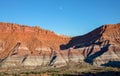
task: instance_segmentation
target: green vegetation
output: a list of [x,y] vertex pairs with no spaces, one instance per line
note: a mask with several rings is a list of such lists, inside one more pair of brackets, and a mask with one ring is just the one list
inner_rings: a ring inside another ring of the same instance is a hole
[[103,74],[107,73],[114,76],[114,74],[116,74],[120,75],[120,68],[105,67],[98,67],[91,65],[90,65],[86,63],[80,63],[76,64],[74,63],[70,63],[72,64],[67,64],[69,65],[65,66],[59,68],[55,67],[57,68],[49,67],[39,67],[32,69],[27,69],[23,68],[18,70],[14,69],[16,68],[12,69],[12,68],[6,71],[2,72],[0,72],[0,76],[37,76],[35,75],[40,76],[45,76],[43,75],[48,76],[62,76],[77,75],[86,76],[88,74]]

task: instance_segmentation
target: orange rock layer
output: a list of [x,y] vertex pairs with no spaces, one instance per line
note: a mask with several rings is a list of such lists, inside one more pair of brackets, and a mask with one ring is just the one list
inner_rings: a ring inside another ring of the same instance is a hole
[[[41,28],[37,26],[33,26],[33,27],[23,25],[8,23],[2,23],[1,21],[0,26],[0,48],[1,48],[3,52],[1,53],[5,54],[6,53],[7,55],[9,51],[12,50],[12,49],[18,42],[22,44],[19,46],[22,46],[27,47],[30,51],[31,53],[35,53],[35,48],[42,47],[48,47],[55,50],[59,50],[60,49],[60,45],[63,44],[69,43],[67,42],[71,39],[68,37],[63,37],[56,34],[55,33],[48,30],[41,29]],[[4,51],[5,53],[3,53]]]
[[[0,56],[1,62],[2,62],[8,59],[5,58],[13,58],[13,60],[9,59],[8,60],[7,65],[11,64],[11,61],[15,60],[22,60],[21,64],[26,65],[42,65],[43,62],[47,64],[51,62],[52,62],[56,65],[59,64],[67,65],[65,64],[70,62],[69,61],[75,62],[79,62],[83,61],[91,64],[102,65],[106,65],[106,63],[111,63],[111,61],[113,62],[120,61],[120,24],[110,24],[104,25],[82,36],[70,37],[68,37],[57,35],[53,32],[46,30],[42,29],[39,27],[38,26],[32,27],[21,25],[9,23],[0,23]],[[55,62],[50,59],[54,58],[55,61],[56,59],[56,63],[54,63]],[[19,56],[21,56],[21,59],[19,59]]]

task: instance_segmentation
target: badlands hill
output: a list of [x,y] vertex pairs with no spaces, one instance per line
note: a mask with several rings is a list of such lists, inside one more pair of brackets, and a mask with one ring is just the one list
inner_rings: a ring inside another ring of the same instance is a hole
[[69,42],[67,45],[61,45],[61,49],[68,49],[72,47],[72,50],[76,50],[81,52],[82,50],[82,56],[84,56],[82,60],[88,63],[96,65],[107,66],[113,66],[120,67],[120,24],[106,24],[82,36],[73,37]]
[[79,63],[84,62],[95,65],[104,66],[111,66],[120,67],[120,24],[110,24],[104,25],[82,36],[71,37],[67,37],[58,35],[53,32],[46,30],[42,29],[39,27],[31,27],[22,25],[7,23],[0,23],[0,61],[3,67],[8,67],[18,66],[19,63],[19,66],[43,66],[63,66],[68,64],[69,63]]
[[120,24],[108,24],[104,25],[86,34],[82,36],[73,37],[69,42],[68,44],[62,47],[60,47],[64,49],[76,46],[82,46],[80,47],[85,46],[89,46],[95,44],[101,45],[102,43],[107,41],[108,42],[110,43],[108,44],[117,45],[119,46],[120,44]]
[[1,51],[0,51],[2,54],[3,56],[5,53],[9,54],[7,53],[11,51],[10,50],[18,44],[20,44],[18,49],[21,49],[21,52],[19,53],[24,53],[25,55],[26,50],[30,49],[29,50],[28,52],[27,50],[27,53],[32,54],[34,54],[32,55],[39,53],[37,52],[41,50],[45,50],[48,49],[46,50],[52,49],[57,50],[61,49],[58,47],[62,44],[66,44],[70,39],[69,37],[63,37],[59,35],[55,34],[55,33],[48,30],[45,30],[37,26],[32,27],[28,26],[15,24],[9,23],[0,23],[0,45]]

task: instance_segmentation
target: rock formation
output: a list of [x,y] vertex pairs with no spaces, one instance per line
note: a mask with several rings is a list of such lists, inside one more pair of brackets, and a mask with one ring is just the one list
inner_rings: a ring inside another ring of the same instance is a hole
[[[106,24],[108,25],[104,25],[96,29],[89,33],[82,36],[73,37],[69,42],[67,45],[61,45],[61,49],[69,49],[70,47],[74,47],[72,48],[78,50],[82,51],[82,56],[84,56],[82,60],[88,63],[96,65],[100,65],[104,66],[105,63],[105,65],[110,62],[111,62],[113,63],[108,66],[112,66],[120,64],[120,63],[118,63],[120,60],[120,56],[119,52],[120,48],[120,24]],[[117,64],[116,62],[117,60]]]
[[29,26],[15,24],[9,23],[2,23],[1,21],[0,26],[0,63],[2,67],[17,67],[19,66],[24,67],[31,66],[29,67],[46,66],[53,66],[58,67],[66,65],[70,63],[78,63],[85,62],[93,65],[108,66],[112,66],[117,65],[115,66],[119,67],[120,61],[120,46],[120,24],[110,24],[104,25],[94,30],[89,33],[82,36],[72,37],[61,36],[56,34],[53,32],[47,30],[41,29],[41,28],[37,26],[33,27],[29,27]]

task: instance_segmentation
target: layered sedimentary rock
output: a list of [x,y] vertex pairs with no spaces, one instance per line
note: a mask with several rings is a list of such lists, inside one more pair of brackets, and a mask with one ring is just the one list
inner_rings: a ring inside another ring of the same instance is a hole
[[[29,61],[28,59],[32,57],[33,59],[34,60],[34,56],[39,56],[38,57],[40,59],[44,58],[42,57],[48,55],[49,56],[51,53],[51,51],[55,51],[60,49],[60,47],[58,47],[62,44],[65,44],[69,42],[70,38],[69,37],[65,37],[64,35],[64,37],[56,34],[55,33],[48,30],[41,29],[40,27],[36,26],[32,27],[24,25],[15,24],[9,23],[2,23],[1,21],[0,26],[0,61],[2,64],[6,64],[6,63],[10,65],[13,65],[13,63],[17,60],[20,64],[21,59],[19,58],[23,58],[22,65],[23,63],[23,62],[27,60]],[[26,60],[24,60],[25,58],[26,56]],[[12,61],[12,64],[11,63],[10,61]],[[33,65],[34,64],[36,63],[33,63]],[[35,57],[36,59],[37,57]],[[35,61],[33,61],[35,62],[37,61]],[[30,64],[32,65],[32,63]]]
[[108,66],[115,66],[119,67],[120,61],[120,24],[110,24],[104,25],[94,30],[89,33],[82,36],[72,37],[68,37],[57,35],[54,33],[50,31],[42,29],[39,27],[32,27],[15,24],[7,23],[0,23],[0,60],[2,67],[17,67],[15,66],[23,67],[32,66],[30,67],[45,66],[53,66],[58,67],[66,65],[70,63],[79,63],[84,62],[95,65]]
[[41,28],[37,26],[33,27],[25,26],[24,24],[22,27],[22,25],[7,23],[0,23],[0,40],[1,50],[2,48],[4,49],[0,51],[6,50],[5,51],[6,53],[7,49],[12,49],[12,47],[13,47],[18,43],[20,43],[20,45],[19,49],[28,50],[29,50],[31,54],[37,53],[36,52],[41,50],[42,47],[42,50],[49,48],[56,50],[59,50],[59,46],[62,44],[66,44],[70,39],[69,37],[63,37],[55,34],[55,33],[48,30],[41,29]]
[[106,24],[108,25],[104,25],[100,27],[85,35],[81,36],[73,37],[69,42],[67,45],[62,45],[61,48],[63,49],[67,49],[71,47],[73,47],[73,49],[81,49],[82,53],[83,57],[84,55],[83,61],[87,62],[88,63],[96,65],[109,66],[113,66],[120,67],[119,63],[120,65],[120,24]]

